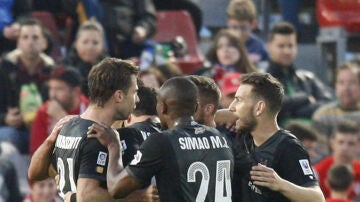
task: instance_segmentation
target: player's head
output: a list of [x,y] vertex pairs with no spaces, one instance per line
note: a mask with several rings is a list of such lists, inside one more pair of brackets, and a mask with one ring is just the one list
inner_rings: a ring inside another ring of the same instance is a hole
[[167,123],[181,117],[188,117],[193,116],[197,108],[198,104],[198,92],[197,88],[194,83],[190,80],[184,77],[175,77],[166,81],[162,86],[159,91],[157,98],[157,111],[162,123],[163,127],[168,127]]
[[338,164],[340,165],[335,165],[331,167],[328,173],[328,175],[327,182],[331,190],[337,192],[343,192],[347,193],[350,189],[353,183],[354,179],[354,175],[351,167],[347,165]]
[[88,77],[89,94],[90,102],[95,105],[99,107],[105,107],[110,101],[116,106],[115,110],[119,112],[118,116],[114,119],[127,119],[130,114],[133,110],[138,99],[137,94],[138,87],[137,86],[137,79],[136,79],[139,69],[130,62],[119,59],[113,58],[106,58],[96,65],[92,67]]
[[154,116],[152,115],[157,115],[156,106],[157,102],[156,98],[157,94],[154,88],[147,87],[145,86],[140,86],[139,84],[138,94],[137,92],[140,101],[136,104],[136,107],[133,113],[136,116],[147,115]]
[[342,121],[336,124],[336,125],[333,132],[331,140],[331,148],[332,148],[335,161],[339,163],[346,163],[351,164],[355,159],[358,152],[359,141],[360,129],[358,123],[356,123],[356,121],[349,120],[345,120],[347,121]]
[[241,36],[242,40],[247,41],[253,29],[257,26],[257,22],[256,18],[257,16],[256,12],[256,8],[252,0],[232,0],[229,5],[227,9],[227,24],[228,28],[237,32],[239,36]]
[[49,82],[48,81],[49,89],[49,100],[56,100],[66,111],[73,109],[77,107],[77,103],[76,101],[80,99],[82,78],[80,73],[76,69],[72,68],[65,68],[60,66],[55,69],[51,72]]
[[257,119],[260,117],[267,117],[272,119],[276,119],[278,112],[280,111],[284,95],[284,90],[280,82],[268,73],[261,73],[253,72],[255,73],[243,74],[241,78],[241,83],[235,95],[235,99],[234,100],[229,107],[230,111],[234,112],[239,118],[236,124],[238,129],[243,131],[250,132],[256,127],[257,123]]
[[275,25],[271,30],[269,34],[268,41],[268,49],[270,57],[272,61],[281,65],[285,67],[292,65],[296,58],[297,54],[297,50],[296,31],[294,27],[294,26],[289,23],[285,22],[280,22]]
[[190,79],[190,80],[194,82],[198,89],[199,99],[199,106],[195,114],[195,120],[200,123],[202,124],[206,124],[208,119],[211,118],[213,119],[215,113],[219,105],[219,101],[221,96],[221,93],[219,88],[216,84],[213,79],[203,76],[191,75],[186,77]]

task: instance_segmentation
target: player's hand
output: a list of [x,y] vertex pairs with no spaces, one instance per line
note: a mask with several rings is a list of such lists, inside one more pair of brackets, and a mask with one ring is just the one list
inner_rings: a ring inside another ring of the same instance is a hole
[[90,138],[97,138],[98,140],[103,146],[108,147],[112,145],[116,145],[118,146],[120,145],[120,141],[119,136],[112,128],[100,123],[94,123],[88,128],[87,137]]
[[74,194],[70,191],[66,193],[64,197],[64,202],[71,202],[71,195]]
[[23,123],[23,118],[20,112],[19,108],[9,108],[7,113],[5,117],[5,121],[6,125],[10,126],[14,128],[19,128],[24,122]]
[[56,185],[56,189],[59,193],[60,191],[59,182],[60,178],[59,180],[59,175],[58,174],[54,177]]
[[255,185],[266,187],[274,191],[279,191],[282,187],[282,185],[284,181],[273,169],[265,166],[259,163],[255,166],[253,166],[251,171],[250,172],[251,178]]
[[[148,186],[147,188],[135,191],[137,193],[131,196],[134,196],[134,201],[145,202],[160,202],[160,200],[158,190],[156,186],[156,185],[151,184],[153,185]],[[132,198],[126,198],[130,201],[132,201]]]
[[55,125],[52,131],[49,136],[48,135],[47,141],[49,141],[53,143],[55,143],[58,136],[63,126],[73,118],[77,116],[78,115],[68,115],[58,121]]
[[217,126],[220,126],[225,125],[226,128],[231,131],[235,132],[236,130],[235,125],[236,127],[236,122],[238,118],[235,114],[227,109],[223,109],[221,110],[217,110],[216,114],[215,115],[215,121]]
[[66,111],[63,108],[58,101],[54,100],[50,100],[48,106],[46,113],[53,118],[58,120],[67,115]]

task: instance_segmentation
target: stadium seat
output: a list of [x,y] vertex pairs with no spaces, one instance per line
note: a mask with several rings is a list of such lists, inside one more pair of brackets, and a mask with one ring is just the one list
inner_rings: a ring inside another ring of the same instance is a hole
[[35,11],[31,13],[32,17],[38,19],[42,24],[51,34],[53,38],[53,49],[51,55],[56,61],[60,60],[62,56],[61,51],[61,40],[59,35],[58,30],[55,19],[52,13],[44,11]]
[[358,0],[317,0],[317,16],[319,23],[320,27],[331,27],[338,26],[343,27],[347,31],[351,33],[360,33],[360,1]]
[[169,42],[177,36],[182,36],[185,40],[187,44],[187,56],[182,59],[178,59],[178,64],[181,69],[185,74],[189,74],[193,73],[202,66],[202,56],[198,47],[198,43],[195,28],[192,21],[191,17],[188,12],[184,11],[157,11],[157,32],[153,38],[153,40],[160,43],[163,42]]

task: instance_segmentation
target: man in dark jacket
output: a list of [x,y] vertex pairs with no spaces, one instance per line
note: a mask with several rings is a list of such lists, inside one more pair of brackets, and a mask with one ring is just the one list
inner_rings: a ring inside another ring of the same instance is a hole
[[151,37],[155,33],[156,23],[156,13],[155,8],[151,0],[125,0],[121,1],[113,0],[99,0],[100,3],[103,9],[102,23],[105,29],[110,55],[114,57],[119,57],[122,59],[126,59],[132,57],[139,57],[144,46],[145,40]]
[[333,95],[332,91],[310,72],[303,70],[299,70],[295,68],[294,63],[297,53],[296,31],[292,25],[288,23],[283,22],[276,24],[270,32],[268,42],[268,49],[270,57],[270,65],[266,71],[279,80],[285,88],[285,98],[282,109],[279,115],[279,120],[281,124],[290,119],[298,119],[298,118],[310,120],[313,113],[320,105],[333,99]]

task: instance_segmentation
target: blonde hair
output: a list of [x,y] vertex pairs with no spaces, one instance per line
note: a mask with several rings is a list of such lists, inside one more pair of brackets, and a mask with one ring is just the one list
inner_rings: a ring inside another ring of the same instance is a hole
[[256,8],[252,0],[231,0],[229,5],[227,9],[227,17],[230,19],[240,20],[243,21],[243,20],[253,22],[256,18],[257,14],[256,12]]
[[95,18],[92,18],[88,20],[81,24],[77,32],[76,38],[78,38],[80,33],[80,32],[90,30],[96,31],[100,34],[103,39],[104,35],[104,30],[102,26]]

